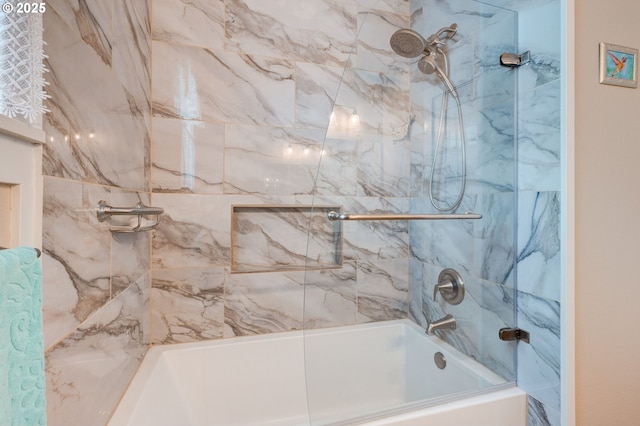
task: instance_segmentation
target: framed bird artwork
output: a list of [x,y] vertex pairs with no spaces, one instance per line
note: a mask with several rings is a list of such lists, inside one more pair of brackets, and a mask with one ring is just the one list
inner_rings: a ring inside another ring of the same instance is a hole
[[601,42],[600,45],[600,83],[605,84],[614,85],[632,88],[637,88],[638,72],[638,49],[637,49]]

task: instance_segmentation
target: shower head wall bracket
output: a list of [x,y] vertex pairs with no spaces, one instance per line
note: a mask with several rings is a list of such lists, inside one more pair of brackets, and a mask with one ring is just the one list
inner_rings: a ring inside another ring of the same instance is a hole
[[500,65],[512,68],[521,66],[530,63],[530,51],[527,51],[521,54],[509,53],[503,53],[500,57]]

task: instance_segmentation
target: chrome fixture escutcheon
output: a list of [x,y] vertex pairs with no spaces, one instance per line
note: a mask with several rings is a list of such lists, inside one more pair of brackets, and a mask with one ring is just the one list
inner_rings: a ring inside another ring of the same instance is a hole
[[443,353],[441,352],[436,352],[434,355],[434,361],[436,365],[439,369],[443,369],[446,367],[447,363],[446,359]]

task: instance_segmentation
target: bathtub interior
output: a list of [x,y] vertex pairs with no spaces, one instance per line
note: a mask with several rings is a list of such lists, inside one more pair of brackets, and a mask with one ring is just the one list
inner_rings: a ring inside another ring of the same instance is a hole
[[[151,349],[109,424],[113,426],[136,425],[267,425],[329,424],[382,413],[388,408],[410,410],[475,394],[482,390],[495,389],[509,385],[506,381],[436,338],[423,336],[423,330],[406,319],[387,322],[322,330],[236,338],[218,341],[157,347]],[[322,371],[305,371],[304,358],[305,345],[310,344],[326,355]],[[313,399],[313,418],[309,419],[305,375],[314,374]],[[449,365],[442,371],[435,366],[433,355],[439,351],[445,355]]]
[[[332,333],[313,331],[306,331],[306,356],[313,356],[312,362],[306,364],[307,393],[312,424],[333,424],[343,420],[383,416],[387,413],[413,409],[449,401],[507,385],[507,381],[486,368],[476,361],[467,357],[439,338],[426,336],[422,328],[407,320],[395,320],[372,325],[336,328]],[[448,365],[443,369],[437,368],[434,357],[437,352],[443,353]]]

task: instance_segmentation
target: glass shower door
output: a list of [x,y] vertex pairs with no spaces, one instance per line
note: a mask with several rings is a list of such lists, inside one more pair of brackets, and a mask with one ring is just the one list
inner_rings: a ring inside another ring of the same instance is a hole
[[[334,92],[328,92],[334,101],[316,177],[304,288],[305,365],[309,413],[312,424],[330,424],[411,409],[494,389],[515,382],[515,343],[499,340],[498,329],[515,326],[515,267],[516,173],[515,150],[516,73],[499,65],[500,53],[516,51],[517,18],[515,12],[471,0],[410,2],[384,1],[358,7],[358,34],[352,54]],[[423,55],[410,59],[396,54],[390,46],[390,35],[402,28],[410,28],[426,39],[456,22],[458,32],[440,47],[448,62],[439,66],[446,77],[422,72],[418,64]],[[345,214],[442,214],[432,202],[445,204],[456,198],[464,179],[465,191],[460,207],[446,215],[473,212],[483,216],[477,220],[328,220],[329,211]],[[444,269],[455,269],[464,283],[465,297],[458,305],[448,304],[434,287]],[[335,268],[315,268],[313,260],[330,240]],[[426,337],[427,325],[444,323],[449,314],[455,319],[456,329],[441,329]],[[434,353],[443,351],[450,358],[444,370],[435,367]],[[463,146],[456,97],[464,120],[464,151],[466,174],[462,170]],[[447,79],[457,92],[446,95]],[[476,363],[481,367],[475,376],[468,371]]]

